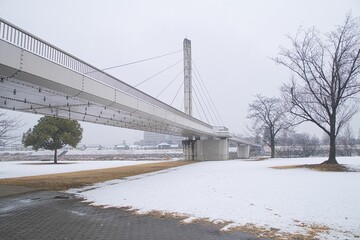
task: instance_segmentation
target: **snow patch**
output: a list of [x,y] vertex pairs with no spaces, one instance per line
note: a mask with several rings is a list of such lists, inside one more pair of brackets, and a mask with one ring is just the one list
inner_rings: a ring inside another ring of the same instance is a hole
[[[100,206],[125,207],[129,206],[133,209],[138,209],[140,213],[148,213],[154,211],[176,213],[188,216],[185,222],[192,222],[196,219],[205,219],[215,222],[221,220],[229,224],[222,228],[223,231],[246,226],[250,228],[259,228],[265,231],[271,231],[275,234],[307,234],[311,231],[316,231],[322,239],[345,238],[354,238],[360,235],[360,209],[358,205],[360,201],[360,172],[322,172],[306,169],[274,169],[270,167],[279,166],[309,164],[315,164],[323,162],[325,158],[309,158],[307,159],[273,159],[262,161],[245,161],[239,160],[202,162],[156,173],[140,175],[122,180],[118,180],[104,183],[86,191],[77,190],[79,195],[87,201]],[[340,164],[348,164],[355,168],[360,168],[360,157],[338,158]]]
[[32,176],[50,174],[72,172],[98,169],[119,167],[135,165],[149,163],[155,163],[161,161],[88,161],[66,162],[67,164],[52,164],[51,162],[37,161],[11,161],[9,162],[0,162],[0,179],[7,178],[11,178],[27,176]]
[[180,223],[185,224],[190,224],[200,219],[197,217],[189,217],[185,219],[180,222]]

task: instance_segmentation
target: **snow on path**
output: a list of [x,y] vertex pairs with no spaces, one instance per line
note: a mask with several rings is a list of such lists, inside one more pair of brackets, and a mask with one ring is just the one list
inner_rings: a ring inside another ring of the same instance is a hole
[[0,162],[0,179],[6,178],[10,178],[28,176],[32,176],[48,174],[62,173],[97,169],[118,167],[135,165],[149,163],[155,163],[160,161],[94,161],[60,162],[66,164],[51,164],[51,162],[37,161],[10,161],[8,162]]
[[[316,163],[324,162],[324,159],[276,159],[263,161],[244,161],[240,160],[205,162],[184,166],[159,172],[132,177],[122,180],[113,180],[108,182],[96,184],[94,188],[73,189],[67,192],[76,193],[95,205],[122,207],[129,206],[142,212],[149,212],[153,210],[184,214],[190,217],[208,218],[212,220],[219,220],[231,221],[235,224],[242,225],[250,223],[269,228],[277,228],[285,232],[293,233],[297,232],[305,233],[305,229],[298,223],[325,225],[334,230],[320,238],[327,239],[338,239],[353,238],[360,235],[360,172],[343,173],[339,172],[321,172],[305,169],[272,169],[271,166]],[[355,168],[360,168],[360,157],[354,158],[339,158],[339,162],[350,165]]]

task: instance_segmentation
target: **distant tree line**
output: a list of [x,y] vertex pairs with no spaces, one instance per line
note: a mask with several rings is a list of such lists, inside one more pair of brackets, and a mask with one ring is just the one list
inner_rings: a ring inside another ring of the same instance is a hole
[[[296,158],[300,157],[304,158],[309,157],[323,157],[328,155],[329,149],[329,137],[325,133],[320,139],[318,136],[303,132],[299,133],[292,129],[284,130],[276,137],[274,144],[275,146],[273,153],[274,157],[285,158]],[[356,138],[354,132],[350,127],[349,123],[346,126],[338,137],[336,146],[337,156],[360,156],[360,128],[359,133]],[[272,152],[270,146],[266,143],[270,141],[263,138],[270,138],[270,135],[266,133],[266,128],[261,137],[238,135],[242,138],[254,143],[261,145],[263,147],[252,146],[250,149],[250,156],[259,156],[266,155]]]
[[[275,151],[277,157],[284,157],[288,158],[299,157],[322,156],[326,156],[329,151],[329,139],[327,135],[324,135],[322,139],[308,133],[298,133],[294,131],[283,132],[283,134],[278,138],[277,145]],[[360,156],[360,138],[355,138],[351,129],[348,124],[347,126],[339,136],[336,146],[337,156]]]

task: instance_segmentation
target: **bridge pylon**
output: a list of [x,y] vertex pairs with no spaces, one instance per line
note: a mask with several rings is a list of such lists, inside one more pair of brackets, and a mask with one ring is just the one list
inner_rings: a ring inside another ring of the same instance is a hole
[[[190,137],[186,140],[183,140],[183,145],[184,159],[187,160],[205,161],[210,160],[229,160],[229,141],[228,136],[224,137],[207,139],[202,139],[194,137]],[[191,47],[191,42],[189,39],[185,38],[183,42],[184,64],[184,111],[187,115],[192,116],[192,70]],[[244,156],[249,155],[245,153]],[[226,128],[226,132],[228,131]]]
[[191,51],[191,42],[190,40],[185,38],[183,42],[184,62],[184,112],[189,115],[192,116],[192,72]]

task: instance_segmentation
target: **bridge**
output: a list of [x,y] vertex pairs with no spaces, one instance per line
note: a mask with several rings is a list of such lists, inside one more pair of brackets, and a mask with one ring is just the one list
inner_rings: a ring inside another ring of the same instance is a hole
[[64,51],[5,20],[0,18],[0,108],[11,110],[58,117],[131,129],[181,136],[188,139],[183,141],[184,158],[190,160],[217,160],[228,159],[229,155],[228,151],[229,141],[236,142],[238,146],[238,157],[243,158],[249,157],[249,142],[233,137],[225,126],[212,126],[192,116],[191,59],[191,43],[188,39],[184,39],[184,93],[185,113],[145,93],[88,63]]

